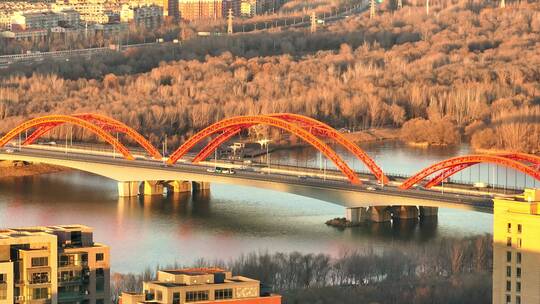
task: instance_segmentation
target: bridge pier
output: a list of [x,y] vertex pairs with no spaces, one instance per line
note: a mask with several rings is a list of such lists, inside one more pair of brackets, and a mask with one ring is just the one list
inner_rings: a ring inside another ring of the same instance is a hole
[[415,206],[395,206],[393,209],[393,218],[396,220],[417,220],[419,215],[419,211],[417,207]]
[[386,222],[390,222],[391,220],[391,214],[390,210],[388,206],[378,206],[374,207],[370,207],[369,210],[369,217],[372,222],[381,223]]
[[421,219],[424,218],[430,218],[437,217],[438,215],[438,207],[425,207],[421,206],[419,209],[419,215]]
[[143,188],[143,194],[146,195],[163,195],[164,191],[163,190],[163,184],[159,181],[144,181]]
[[138,196],[139,192],[139,182],[137,181],[129,181],[127,182],[118,182],[118,191],[119,197],[129,197]]
[[192,188],[192,186],[191,182],[187,181],[171,181],[167,183],[168,194],[169,193],[176,193],[191,192]]
[[346,211],[346,220],[347,220],[353,224],[363,223],[367,221],[369,218],[369,216],[367,208],[363,207],[360,207],[356,208],[347,208]]
[[194,180],[193,185],[193,191],[200,191],[209,190],[210,188],[210,183],[208,182],[195,182]]

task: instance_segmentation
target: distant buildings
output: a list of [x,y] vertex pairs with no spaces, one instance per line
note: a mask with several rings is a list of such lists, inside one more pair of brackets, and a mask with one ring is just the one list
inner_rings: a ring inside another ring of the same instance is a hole
[[540,263],[540,242],[538,238],[540,234],[540,189],[526,189],[524,196],[516,200],[503,198],[494,198],[494,219],[493,278],[493,304],[513,304],[540,303]]
[[149,28],[155,28],[159,27],[163,20],[164,15],[163,12],[163,7],[155,5],[139,6],[134,7],[125,3],[122,7],[120,14],[120,18],[121,22],[132,22],[138,26]]
[[121,304],[143,304],[148,303],[175,304],[196,302],[202,304],[206,303],[235,304],[281,304],[281,296],[278,295],[261,293],[261,289],[259,281],[240,276],[232,276],[231,272],[217,268],[193,268],[187,269],[159,271],[157,275],[157,281],[152,281],[144,282],[144,294],[137,294],[123,293],[121,299]]
[[223,0],[180,0],[180,15],[182,19],[188,21],[211,20],[219,19],[223,18]]
[[285,0],[243,0],[241,3],[240,15],[244,17],[252,17],[256,15],[259,15],[267,13],[273,13],[277,11],[283,4]]
[[59,226],[16,228],[0,230],[0,303],[40,303],[44,304],[71,303],[102,304],[110,302],[110,286],[109,247],[94,242],[92,229],[81,224],[71,226]]
[[105,0],[57,0],[55,4],[53,4],[53,11],[71,10],[69,9],[77,11],[80,15],[80,19],[85,22],[94,23],[108,23],[113,20],[109,19],[114,15],[111,10],[107,10],[105,4],[106,4]]

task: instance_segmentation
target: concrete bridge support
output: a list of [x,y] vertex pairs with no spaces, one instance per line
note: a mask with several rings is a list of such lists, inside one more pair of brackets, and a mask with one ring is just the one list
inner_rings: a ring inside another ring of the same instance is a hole
[[397,220],[417,220],[419,215],[419,211],[417,207],[415,206],[395,206],[393,209],[393,218]]
[[139,186],[140,182],[136,181],[130,181],[126,182],[118,182],[118,189],[119,197],[129,197],[138,196],[139,192]]
[[438,215],[438,207],[422,207],[422,205],[419,209],[420,218],[430,218],[437,217]]
[[168,193],[178,193],[191,192],[192,188],[192,186],[191,182],[187,181],[172,181],[167,184]]
[[161,181],[144,181],[143,188],[143,194],[146,195],[163,195],[164,191],[163,190],[163,185]]
[[369,210],[369,217],[372,222],[381,223],[386,222],[390,222],[391,220],[391,212],[389,207],[385,206],[379,206],[375,207],[370,207]]
[[194,180],[193,185],[193,191],[202,191],[209,190],[210,188],[210,183],[208,182],[195,182]]
[[357,208],[347,208],[346,211],[346,219],[352,223],[354,224],[363,223],[369,220],[369,216],[367,208],[363,207],[359,207]]

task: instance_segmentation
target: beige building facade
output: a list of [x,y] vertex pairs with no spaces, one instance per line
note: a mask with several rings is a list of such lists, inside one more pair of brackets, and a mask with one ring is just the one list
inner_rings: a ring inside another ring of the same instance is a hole
[[134,304],[151,303],[172,304],[189,303],[193,302],[204,303],[273,304],[281,304],[281,296],[270,294],[261,295],[260,281],[240,276],[232,276],[231,272],[218,268],[192,268],[186,269],[158,271],[156,281],[152,281],[144,282],[143,288],[144,294],[135,294],[123,293],[121,300],[121,304]]
[[527,189],[522,197],[516,199],[494,198],[494,214],[493,293],[493,304],[519,304],[540,303],[540,190],[536,189]]
[[70,226],[58,226],[15,228],[0,230],[0,304],[47,304],[68,303],[91,304],[101,304],[110,302],[110,285],[109,247],[93,242],[93,232],[91,228],[81,225]]

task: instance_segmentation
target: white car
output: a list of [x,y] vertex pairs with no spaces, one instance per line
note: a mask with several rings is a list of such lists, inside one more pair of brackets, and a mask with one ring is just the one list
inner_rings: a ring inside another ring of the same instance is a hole
[[367,190],[371,191],[375,191],[378,190],[374,187],[370,186],[366,188]]
[[216,170],[212,168],[208,168],[206,171],[210,173],[215,173],[216,171]]
[[6,153],[12,153],[16,152],[12,149],[6,149],[6,151],[5,149]]

